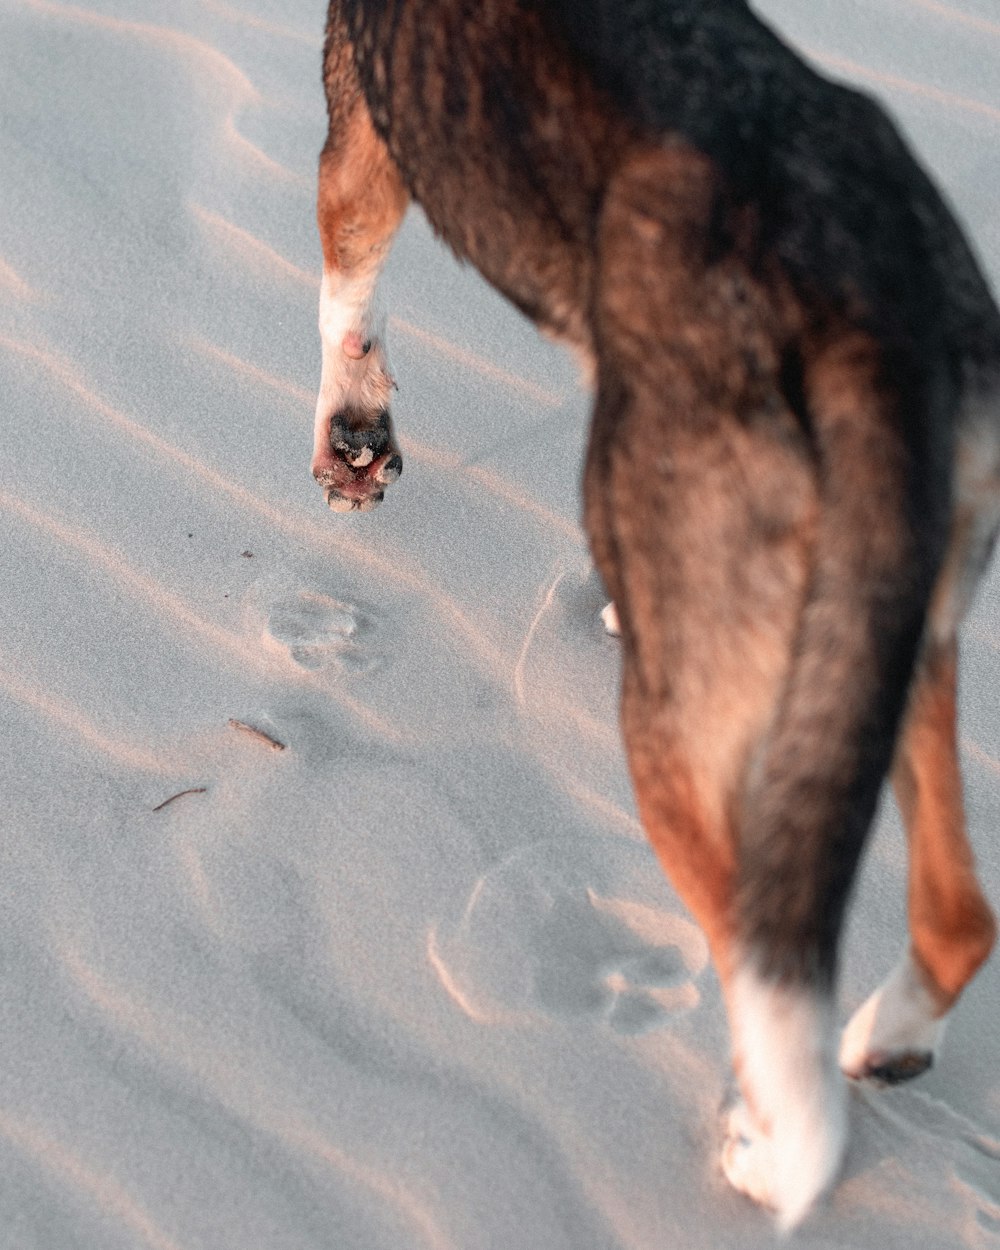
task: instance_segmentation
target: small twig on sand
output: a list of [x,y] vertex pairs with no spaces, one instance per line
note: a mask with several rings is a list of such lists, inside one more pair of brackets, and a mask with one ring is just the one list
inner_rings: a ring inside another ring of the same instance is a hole
[[255,727],[236,719],[231,718],[228,723],[230,727],[245,733],[268,745],[272,750],[281,751],[286,750],[286,745],[265,732]]
[[193,794],[202,794],[207,792],[207,787],[197,787],[184,790],[171,796],[152,809],[153,812],[158,812],[163,809],[176,800],[185,796]]

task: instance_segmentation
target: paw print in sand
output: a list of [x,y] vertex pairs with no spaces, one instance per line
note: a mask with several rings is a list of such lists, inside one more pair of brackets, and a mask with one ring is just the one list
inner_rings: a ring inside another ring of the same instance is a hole
[[302,591],[273,605],[267,619],[266,636],[287,652],[295,663],[306,669],[318,669],[331,665],[345,670],[366,671],[378,664],[378,657],[369,649],[368,640],[373,631],[373,622],[354,605],[315,591]]
[[570,1016],[592,1014],[602,1016],[616,1033],[638,1035],[665,1024],[669,1017],[697,1006],[701,998],[693,979],[706,963],[700,933],[682,917],[651,910],[629,900],[601,898],[589,890],[581,895],[567,894],[554,898],[535,938],[535,952],[531,964],[532,998],[549,1014]]
[[647,849],[595,844],[593,858],[576,842],[558,839],[520,851],[478,880],[459,919],[439,923],[429,935],[428,956],[444,988],[466,1014],[479,1021],[510,1021],[536,1014],[567,1020],[590,1018],[623,1035],[638,1035],[662,1026],[701,1003],[697,982],[708,961],[707,944],[700,930],[686,918],[663,908],[665,889]]

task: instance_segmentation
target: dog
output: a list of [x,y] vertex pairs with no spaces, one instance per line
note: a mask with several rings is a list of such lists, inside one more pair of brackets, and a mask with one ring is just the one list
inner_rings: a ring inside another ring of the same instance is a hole
[[[388,409],[394,384],[375,287],[391,238],[412,198],[448,245],[548,333],[569,344],[589,367],[596,396],[583,482],[585,526],[596,565],[618,611],[622,650],[621,724],[641,821],[668,877],[704,931],[723,987],[740,1099],[728,1116],[721,1162],[728,1181],[794,1227],[837,1176],[847,1138],[846,1077],[895,1083],[931,1064],[947,1014],[994,944],[995,920],[977,882],[964,826],[955,734],[957,627],[990,556],[1000,519],[1000,315],[960,227],[878,104],[812,70],[739,0],[332,0],[323,58],[330,131],[320,159],[318,217],[324,258],[320,311],[322,365],[312,470],[334,510],[372,509],[403,470]],[[852,1018],[837,1049],[834,1001],[841,927],[856,867],[888,773],[906,822],[910,854],[909,939],[894,972]]]

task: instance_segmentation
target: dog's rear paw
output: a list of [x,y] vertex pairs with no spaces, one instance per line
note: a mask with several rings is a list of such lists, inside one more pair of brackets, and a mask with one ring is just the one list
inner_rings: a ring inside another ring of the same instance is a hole
[[773,1148],[769,1138],[755,1127],[747,1106],[741,1099],[729,1112],[726,1121],[724,1142],[720,1161],[723,1172],[732,1187],[762,1206],[773,1209],[775,1205],[773,1188],[774,1168]]
[[917,1077],[930,1068],[944,1028],[944,1020],[936,1017],[934,1001],[911,958],[906,954],[883,985],[854,1014],[843,1033],[839,1057],[840,1067],[849,1078],[885,1085],[895,1085]]
[[720,1160],[723,1173],[733,1188],[774,1213],[779,1231],[788,1232],[801,1222],[835,1177],[844,1150],[845,1130],[835,1099],[822,1095],[809,1110],[799,1107],[779,1108],[781,1121],[765,1128],[759,1124],[742,1098],[730,1111],[726,1120],[724,1141]]
[[355,412],[344,410],[331,417],[329,445],[315,454],[312,466],[313,476],[324,489],[328,505],[333,511],[371,510],[383,501],[385,488],[398,480],[402,472],[402,458],[393,438],[390,414],[384,409],[372,419]]

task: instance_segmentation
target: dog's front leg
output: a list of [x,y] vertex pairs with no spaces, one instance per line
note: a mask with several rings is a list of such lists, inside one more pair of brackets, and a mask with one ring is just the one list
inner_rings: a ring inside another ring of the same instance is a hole
[[393,236],[408,203],[408,196],[381,140],[376,134],[353,75],[349,47],[328,49],[327,82],[330,95],[330,134],[320,162],[317,214],[324,259],[319,322],[322,341],[322,374],[316,411],[312,473],[325,491],[328,505],[336,511],[369,510],[382,501],[385,487],[399,478],[403,463],[392,434],[388,401],[395,386],[388,360],[384,318],[377,309],[376,285]]

